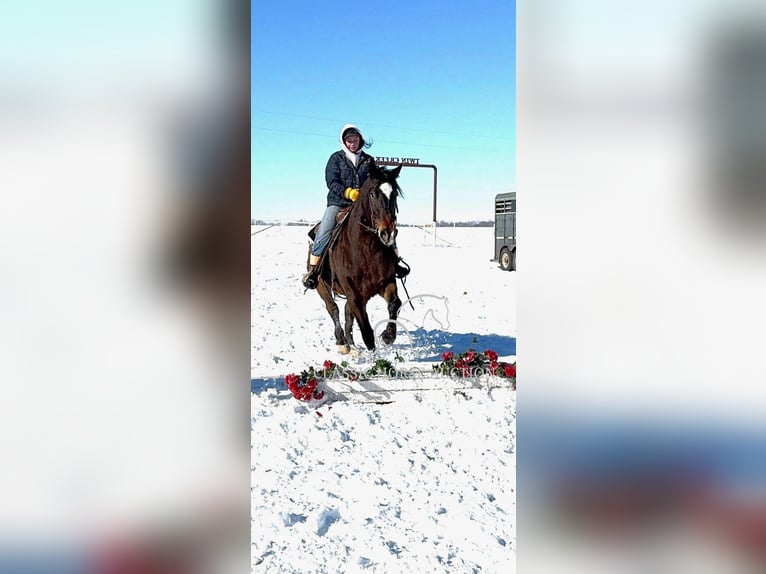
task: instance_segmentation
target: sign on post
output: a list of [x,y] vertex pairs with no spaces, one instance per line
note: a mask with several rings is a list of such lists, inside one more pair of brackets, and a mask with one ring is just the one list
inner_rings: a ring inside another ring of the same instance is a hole
[[401,164],[404,165],[419,165],[421,159],[417,158],[410,158],[388,157],[376,157],[376,163],[386,165],[390,164],[397,165]]

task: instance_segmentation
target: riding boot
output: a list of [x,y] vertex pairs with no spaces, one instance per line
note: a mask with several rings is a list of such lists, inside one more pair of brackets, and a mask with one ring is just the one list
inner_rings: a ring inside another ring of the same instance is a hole
[[395,270],[395,276],[401,279],[407,276],[410,272],[410,268],[408,264],[403,261],[402,257],[398,257]]
[[321,257],[312,253],[309,258],[308,265],[308,272],[302,276],[302,284],[307,289],[316,289],[318,285],[318,273],[317,266]]
[[307,289],[316,289],[318,285],[318,275],[317,270],[315,265],[310,265],[307,273],[303,275],[302,280],[303,286]]

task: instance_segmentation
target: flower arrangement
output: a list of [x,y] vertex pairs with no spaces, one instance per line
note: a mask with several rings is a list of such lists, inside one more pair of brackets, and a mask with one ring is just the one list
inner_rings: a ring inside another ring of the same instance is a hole
[[300,375],[290,374],[285,377],[285,381],[288,388],[296,399],[306,401],[313,399],[319,400],[324,397],[324,391],[317,391],[317,386],[318,382],[316,377],[308,373],[308,371],[303,371]]
[[296,399],[306,401],[313,399],[320,400],[324,397],[324,391],[317,391],[319,379],[336,378],[346,378],[352,381],[363,380],[376,375],[396,376],[397,372],[392,363],[385,359],[377,359],[370,368],[363,372],[352,370],[346,361],[336,364],[329,360],[325,360],[321,368],[317,369],[313,367],[302,371],[299,375],[289,373],[285,378],[285,382],[288,388]]
[[504,378],[516,378],[516,364],[499,361],[497,353],[492,350],[488,349],[483,352],[477,352],[472,350],[456,355],[452,351],[442,353],[442,363],[433,366],[434,371],[441,374],[463,378],[488,374]]
[[[346,360],[338,364],[326,359],[321,367],[316,368],[312,366],[298,374],[290,373],[285,378],[286,386],[295,398],[300,401],[321,400],[326,393],[318,388],[320,381],[326,379],[347,379],[351,381],[366,380],[374,376],[397,377],[407,377],[412,374],[397,370],[391,362],[385,359],[378,359],[364,371],[358,371],[350,368]],[[432,371],[437,374],[461,378],[466,378],[488,374],[497,377],[513,379],[513,388],[515,388],[516,364],[499,361],[497,353],[488,349],[482,352],[472,350],[456,355],[451,351],[442,353],[442,363],[433,366]]]

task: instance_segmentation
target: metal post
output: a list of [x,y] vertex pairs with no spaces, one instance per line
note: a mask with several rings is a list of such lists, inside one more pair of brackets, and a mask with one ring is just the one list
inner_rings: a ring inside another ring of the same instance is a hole
[[437,169],[435,165],[429,165],[429,167],[432,167],[434,172],[433,183],[433,231],[434,247],[436,247],[436,238],[437,216]]

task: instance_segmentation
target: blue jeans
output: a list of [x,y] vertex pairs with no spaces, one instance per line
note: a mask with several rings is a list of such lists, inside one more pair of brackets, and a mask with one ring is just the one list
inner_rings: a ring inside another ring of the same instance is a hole
[[311,251],[312,255],[321,256],[327,247],[333,230],[334,229],[337,215],[342,208],[334,205],[328,205],[320,221],[319,227],[317,231]]

